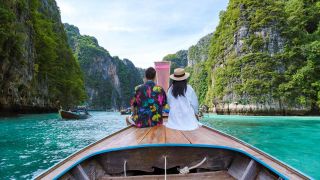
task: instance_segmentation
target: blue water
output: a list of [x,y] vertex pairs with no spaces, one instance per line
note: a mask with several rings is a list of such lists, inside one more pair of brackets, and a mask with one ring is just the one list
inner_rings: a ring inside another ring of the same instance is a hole
[[[10,118],[0,118],[0,179],[30,179],[69,155],[91,143],[126,126],[124,120],[124,116],[120,116],[119,113],[95,112],[91,112],[94,116],[86,120],[70,121],[63,121],[59,119],[57,114],[24,115]],[[302,171],[316,179],[320,179],[320,147],[317,143],[320,143],[320,117],[264,117],[242,116],[229,116],[211,115],[206,117],[201,121],[205,124],[228,133],[241,139],[253,145],[292,166]]]
[[223,131],[240,139],[266,152],[280,160],[316,179],[320,179],[320,145],[319,147],[320,139],[320,117],[298,117],[276,116],[237,116],[215,115],[208,115],[202,122],[207,125]]
[[0,179],[30,179],[81,148],[106,136],[126,126],[122,116],[118,113],[92,112],[93,117],[86,120],[81,120],[65,121],[59,120],[58,114],[25,115],[11,118],[0,118]]

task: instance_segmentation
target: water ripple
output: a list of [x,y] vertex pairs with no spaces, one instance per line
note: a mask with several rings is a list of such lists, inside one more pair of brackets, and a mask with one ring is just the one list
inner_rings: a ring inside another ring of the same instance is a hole
[[318,144],[320,141],[320,117],[299,117],[295,116],[291,117],[287,116],[237,116],[211,115],[203,119],[203,123],[207,125],[223,131],[245,141],[255,146],[298,169],[317,179],[320,179],[320,152],[320,147]]
[[0,157],[2,157],[0,164],[0,179],[30,179],[36,176],[43,171],[73,153],[89,144],[94,142],[124,127],[125,127],[124,117],[119,115],[119,113],[96,112],[92,112],[93,117],[86,120],[62,121],[57,114],[23,115],[17,117],[0,119],[0,128],[2,129],[0,132]]

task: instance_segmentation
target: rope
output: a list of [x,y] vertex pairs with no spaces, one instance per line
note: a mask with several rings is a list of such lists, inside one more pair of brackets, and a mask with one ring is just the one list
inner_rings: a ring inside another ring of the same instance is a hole
[[164,155],[165,161],[164,169],[165,173],[165,180],[167,180],[167,157],[165,156]]
[[124,164],[124,176],[126,177],[127,176],[126,173],[126,167],[127,161],[125,159]]
[[181,169],[179,169],[180,174],[188,174],[190,171],[191,170],[196,168],[200,166],[206,161],[206,156],[202,161],[194,166],[193,166],[189,168],[187,166]]

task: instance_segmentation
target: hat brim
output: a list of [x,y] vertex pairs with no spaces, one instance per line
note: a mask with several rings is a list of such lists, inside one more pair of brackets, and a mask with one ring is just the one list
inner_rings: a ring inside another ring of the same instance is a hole
[[172,74],[170,75],[170,79],[177,81],[182,81],[188,79],[190,75],[191,74],[186,72],[184,76],[180,77],[175,77],[174,74]]

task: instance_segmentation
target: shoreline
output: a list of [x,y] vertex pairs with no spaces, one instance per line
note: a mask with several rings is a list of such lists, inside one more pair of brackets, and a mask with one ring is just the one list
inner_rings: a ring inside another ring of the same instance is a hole
[[58,111],[58,109],[56,108],[51,108],[45,107],[47,108],[41,107],[36,107],[26,106],[22,106],[6,107],[0,106],[0,117],[13,117],[26,114],[38,114],[53,113],[57,113]]
[[234,115],[253,116],[320,116],[320,112],[319,109],[304,108],[298,109],[300,108],[289,108],[285,109],[283,108],[279,109],[273,108],[251,108],[253,107],[245,108],[237,108],[229,107],[221,108],[217,107],[215,108],[210,108],[208,112],[213,113],[215,113],[221,115]]
[[[20,110],[14,109],[10,109],[10,110],[1,108],[3,109],[0,109],[0,118],[3,117],[15,117],[20,115],[37,114],[56,113],[58,113],[59,110],[54,108],[33,108],[31,111],[30,108],[26,109],[18,109]],[[316,117],[320,116],[320,113],[315,113],[297,114],[289,113],[285,114],[273,113],[225,113],[209,111],[210,112],[204,112],[204,114],[209,114],[224,115],[228,116],[227,115],[233,116],[231,115],[246,116],[284,116],[282,117],[288,116],[288,117],[292,116],[311,117]],[[88,111],[113,112],[115,111],[92,110],[88,110]]]
[[206,113],[203,114],[207,114],[221,115],[230,116],[250,116],[254,117],[255,116],[260,117],[258,116],[263,117],[269,117],[267,116],[271,117],[274,116],[291,117],[319,117],[320,115],[320,114],[309,114],[305,115],[291,114],[285,114],[287,115],[279,114],[239,114],[233,113],[229,114],[225,114],[213,112],[210,112]]
[[232,112],[228,113],[214,112],[212,111],[207,113],[211,114],[224,115],[231,115],[248,116],[306,116],[304,117],[311,116],[309,117],[316,116],[320,116],[320,113],[313,113],[309,112],[305,113],[290,113],[292,112],[276,113],[264,112],[256,113],[251,112],[243,113],[236,113]]

